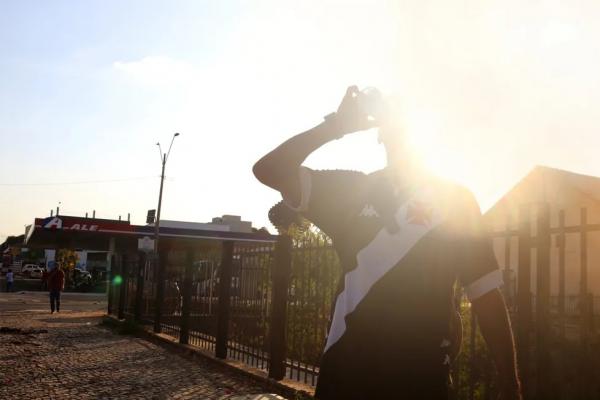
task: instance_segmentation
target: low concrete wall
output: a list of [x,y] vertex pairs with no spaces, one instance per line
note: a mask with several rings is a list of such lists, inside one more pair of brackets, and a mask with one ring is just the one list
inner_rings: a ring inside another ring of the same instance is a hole
[[[23,291],[42,291],[42,281],[39,279],[23,279],[15,278],[12,288],[12,292]],[[6,291],[6,278],[2,277],[0,280],[0,290]]]
[[[314,388],[296,381],[285,379],[278,381],[269,378],[264,371],[250,367],[238,361],[228,359],[224,360],[216,358],[212,353],[194,346],[181,344],[173,337],[163,334],[156,334],[150,328],[139,325],[136,325],[136,329],[130,333],[166,347],[188,358],[200,358],[204,360],[208,360],[219,366],[247,376],[266,386],[270,391],[284,396],[289,399],[300,400],[313,400]],[[115,316],[107,315],[104,318],[105,325],[118,328],[132,323],[126,320],[118,320]]]

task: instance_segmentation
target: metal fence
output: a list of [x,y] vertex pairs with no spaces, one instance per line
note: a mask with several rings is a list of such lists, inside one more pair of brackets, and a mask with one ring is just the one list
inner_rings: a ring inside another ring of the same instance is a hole
[[286,362],[286,377],[312,385],[316,384],[321,353],[325,343],[330,316],[340,273],[339,261],[329,238],[319,232],[298,237],[293,243],[291,262],[291,274],[287,298],[286,353],[288,358]]
[[211,352],[215,352],[216,334],[217,296],[217,271],[219,258],[214,255],[208,254],[203,254],[200,259],[195,261],[192,289],[191,293],[190,316],[190,324],[189,343],[193,345]]
[[[214,354],[218,357],[233,359],[268,372],[270,377],[277,379],[287,378],[314,386],[318,379],[320,357],[326,338],[330,315],[340,275],[339,261],[329,238],[317,231],[309,230],[291,237],[281,235],[276,245],[261,243],[224,243],[220,251],[192,249],[186,252],[164,254],[162,264],[153,263],[140,256],[125,260],[129,267],[119,267],[116,272],[124,275],[122,286],[112,286],[111,301],[113,312],[123,303],[125,311],[121,317],[135,318],[142,323],[154,325],[155,330]],[[524,221],[519,229],[492,233],[493,238],[518,237],[519,248],[508,251],[519,251],[519,266],[511,266],[519,272],[516,290],[504,287],[517,340],[519,361],[527,399],[548,398],[541,379],[554,380],[552,398],[597,398],[599,377],[591,371],[596,365],[593,357],[600,358],[593,314],[600,309],[600,298],[586,295],[551,297],[547,289],[548,279],[543,252],[548,250],[544,235],[579,229],[584,235],[596,226],[549,228],[543,212],[538,214],[538,230],[534,237]],[[487,399],[497,395],[494,367],[469,305],[459,293],[456,302],[463,316],[464,339],[461,353],[452,366],[452,397],[456,399]],[[537,296],[532,295],[531,260],[527,256],[533,250],[538,252],[536,273]],[[155,301],[160,287],[161,265],[164,269],[162,288],[162,301]],[[573,328],[576,335],[565,335],[565,326]]]
[[250,246],[235,247],[233,261],[231,288],[229,331],[230,335],[228,342],[228,357],[235,359],[256,368],[266,369],[269,361],[268,352],[269,316],[270,294],[271,289],[270,274],[273,263],[273,247],[262,244],[255,244]]
[[[521,205],[518,210],[518,215],[510,215],[518,228],[512,229],[508,216],[504,230],[492,232],[491,236],[503,246],[504,260],[502,267],[507,284],[504,289],[510,308],[516,339],[518,360],[525,398],[554,399],[600,399],[600,364],[600,338],[597,331],[600,314],[599,305],[600,297],[590,291],[589,278],[591,268],[599,268],[589,262],[591,254],[600,250],[589,245],[588,236],[594,232],[600,232],[600,224],[589,224],[586,208],[578,209],[579,220],[575,225],[566,225],[565,210],[551,211],[550,204],[541,202]],[[578,237],[577,255],[578,265],[578,294],[566,295],[566,281],[569,277],[566,271],[566,235]],[[558,287],[558,295],[551,295],[552,282]],[[516,264],[510,262],[516,254]]]

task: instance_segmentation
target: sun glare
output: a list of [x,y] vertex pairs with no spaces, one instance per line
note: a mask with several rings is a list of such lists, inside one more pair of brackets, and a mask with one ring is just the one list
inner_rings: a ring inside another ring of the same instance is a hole
[[470,180],[469,176],[472,171],[468,167],[468,163],[463,154],[452,149],[444,145],[446,141],[442,136],[445,130],[438,118],[433,113],[429,114],[417,112],[405,114],[406,122],[406,133],[410,148],[415,158],[427,169],[439,177],[462,184],[468,185]]

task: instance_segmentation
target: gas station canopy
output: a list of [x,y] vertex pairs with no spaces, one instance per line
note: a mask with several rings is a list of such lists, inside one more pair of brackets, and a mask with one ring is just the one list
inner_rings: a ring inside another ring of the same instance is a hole
[[[25,238],[25,246],[32,248],[54,249],[59,248],[82,249],[102,251],[108,251],[111,239],[115,240],[123,250],[136,251],[138,247],[138,240],[146,237],[154,238],[154,225],[133,225],[128,221],[68,216],[61,215],[42,218],[36,218],[33,225],[28,227]],[[239,232],[167,227],[159,227],[159,239],[160,247],[173,250],[219,243],[226,241],[254,243],[274,243],[278,235],[272,235],[266,232]]]

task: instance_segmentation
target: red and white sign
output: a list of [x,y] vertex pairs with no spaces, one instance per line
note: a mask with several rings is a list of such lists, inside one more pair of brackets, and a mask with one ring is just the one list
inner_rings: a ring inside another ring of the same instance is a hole
[[134,230],[132,225],[125,221],[96,220],[83,218],[55,216],[43,219],[36,219],[35,225],[46,229],[63,230],[70,230],[96,232],[97,231],[126,232],[130,232]]

